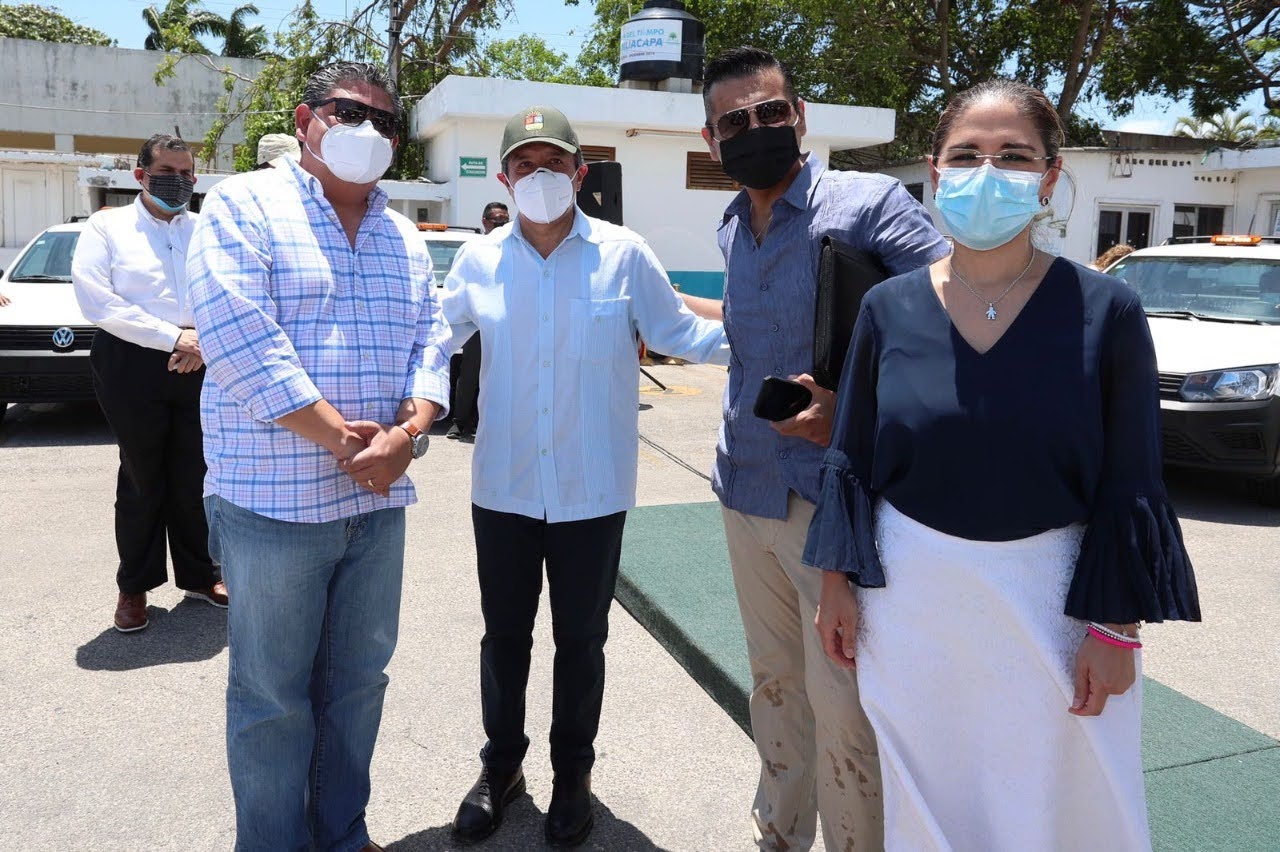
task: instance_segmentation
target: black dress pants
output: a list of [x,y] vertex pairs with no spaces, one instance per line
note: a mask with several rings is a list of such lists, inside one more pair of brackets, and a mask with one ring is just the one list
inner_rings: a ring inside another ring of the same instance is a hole
[[478,399],[480,379],[481,355],[481,338],[478,332],[470,337],[456,356],[451,360],[451,377],[454,387],[451,409],[452,420],[460,429],[473,434],[478,426]]
[[482,754],[486,767],[508,771],[521,764],[530,742],[524,732],[526,687],[529,675],[533,630],[541,592],[544,561],[549,588],[555,646],[550,744],[552,767],[557,776],[576,777],[591,770],[602,704],[605,675],[604,647],[608,636],[608,617],[617,578],[626,512],[580,521],[556,523],[472,506],[485,633],[481,645],[481,689],[483,722],[488,741]]
[[98,329],[90,356],[97,399],[119,444],[120,458],[115,509],[115,533],[120,562],[116,580],[121,593],[137,594],[166,583],[166,537],[174,568],[175,584],[182,589],[205,589],[220,580],[220,573],[209,556],[207,523],[201,498],[205,473],[199,405],[204,369],[183,375],[167,370],[170,353],[138,346]]

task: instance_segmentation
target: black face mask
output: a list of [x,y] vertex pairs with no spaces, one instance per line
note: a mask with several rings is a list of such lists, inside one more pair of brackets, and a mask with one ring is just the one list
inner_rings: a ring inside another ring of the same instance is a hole
[[148,173],[149,181],[148,191],[166,212],[173,213],[179,212],[187,205],[193,193],[194,182],[190,177],[179,174],[152,174]]
[[719,142],[722,165],[726,173],[737,182],[749,188],[760,190],[771,188],[782,181],[800,158],[799,142],[794,126],[784,125],[780,126],[764,126],[742,132],[728,139]]

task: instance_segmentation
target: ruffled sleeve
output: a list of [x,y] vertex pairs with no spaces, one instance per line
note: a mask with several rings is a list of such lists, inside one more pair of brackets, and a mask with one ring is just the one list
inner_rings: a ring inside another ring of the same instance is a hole
[[878,373],[879,346],[869,294],[862,306],[854,329],[837,393],[835,418],[830,445],[820,469],[820,488],[815,514],[811,522],[802,559],[804,565],[824,570],[844,572],[855,584],[866,587],[884,587],[885,581],[874,540],[873,496],[870,484],[870,470],[874,453],[877,416],[876,384]]
[[1200,621],[1200,610],[1193,569],[1185,547],[1178,519],[1167,499],[1162,496],[1137,496],[1126,499],[1113,499],[1093,511],[1067,598],[1066,614],[1085,620],[1109,623],[1158,622],[1166,620]]
[[1084,620],[1118,623],[1200,620],[1200,608],[1192,564],[1184,544],[1179,522],[1166,496],[1162,475],[1159,398],[1155,354],[1146,318],[1135,296],[1128,294],[1111,311],[1101,352],[1101,380],[1104,397],[1104,465],[1067,599],[1065,614]]
[[875,542],[873,516],[873,502],[869,490],[850,468],[848,457],[841,450],[829,449],[820,468],[820,491],[817,510],[810,525],[802,562],[807,565],[827,570],[844,571],[851,581],[862,587],[884,587],[885,581]]

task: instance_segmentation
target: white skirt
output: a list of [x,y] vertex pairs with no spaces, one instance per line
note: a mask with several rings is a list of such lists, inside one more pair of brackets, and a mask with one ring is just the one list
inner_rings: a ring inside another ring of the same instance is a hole
[[1070,851],[1146,852],[1150,845],[1141,761],[1141,659],[1138,683],[1124,695],[1110,697],[1101,716],[1081,718],[1067,713],[1073,699],[1074,659],[1087,625],[1063,614],[1064,601],[1084,530],[1080,525],[1010,542],[978,542],[946,535],[912,520],[882,500],[877,509],[876,535],[887,583],[885,588],[860,590],[861,622],[856,658],[861,701],[877,735],[884,787],[886,849],[908,852]]

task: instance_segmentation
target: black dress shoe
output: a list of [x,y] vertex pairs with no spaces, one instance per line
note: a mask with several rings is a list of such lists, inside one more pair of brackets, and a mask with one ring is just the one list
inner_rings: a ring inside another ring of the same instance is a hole
[[461,803],[452,825],[453,836],[462,843],[475,843],[491,835],[502,824],[505,807],[525,792],[526,784],[521,767],[506,771],[482,768],[478,779]]
[[593,828],[592,800],[590,786],[590,773],[570,777],[558,775],[553,782],[553,794],[546,818],[545,837],[548,844],[554,847],[567,848],[579,846],[587,839]]

